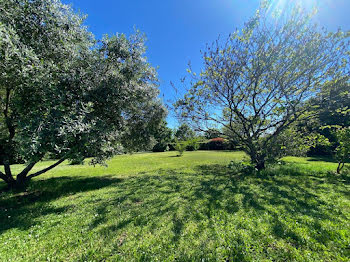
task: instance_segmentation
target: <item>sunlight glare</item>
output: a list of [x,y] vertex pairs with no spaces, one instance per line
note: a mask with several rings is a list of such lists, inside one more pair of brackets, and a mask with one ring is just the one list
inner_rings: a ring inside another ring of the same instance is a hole
[[312,11],[313,9],[317,9],[329,7],[332,5],[332,0],[271,0],[269,5],[268,12],[269,13],[273,15],[277,15],[278,13],[282,13],[289,12],[292,8],[294,6],[298,6],[308,11]]

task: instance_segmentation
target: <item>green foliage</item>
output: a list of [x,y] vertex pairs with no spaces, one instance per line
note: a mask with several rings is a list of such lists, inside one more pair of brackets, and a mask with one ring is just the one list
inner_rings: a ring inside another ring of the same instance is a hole
[[290,14],[272,18],[268,13],[268,6],[263,6],[241,31],[233,32],[226,41],[220,39],[203,51],[203,59],[204,67],[199,75],[192,73],[191,77],[190,88],[186,95],[175,103],[179,116],[190,122],[200,130],[205,130],[206,126],[218,125],[231,132],[224,132],[231,136],[233,141],[238,140],[246,153],[250,155],[252,163],[259,169],[263,169],[267,159],[276,159],[281,153],[281,148],[275,147],[275,141],[281,139],[282,133],[292,125],[297,120],[310,118],[308,100],[316,95],[320,88],[330,83],[348,83],[350,75],[349,70],[349,47],[348,42],[349,34],[341,31],[329,33],[312,24],[311,16],[296,8]]
[[[118,156],[108,161],[108,167],[71,166],[65,161],[60,167],[32,180],[27,192],[4,192],[0,194],[0,255],[1,261],[191,261],[298,261],[303,262],[348,261],[349,254],[350,226],[349,175],[344,172],[340,175],[328,174],[327,170],[334,170],[337,164],[324,160],[293,157],[286,159],[287,165],[268,166],[262,176],[246,173],[234,174],[227,166],[232,158],[239,162],[245,155],[241,152],[222,152],[198,151],[186,153],[182,158],[174,157],[172,152],[125,155]],[[41,169],[53,162],[40,162],[36,168]],[[23,166],[14,165],[14,170],[21,170]]]
[[77,158],[70,160],[69,164],[72,165],[83,165],[84,163],[85,158],[83,157],[79,158]]
[[341,79],[337,79],[326,84],[316,98],[314,99],[313,104],[315,108],[315,112],[321,125],[322,126],[333,125],[337,125],[345,127],[350,125],[350,86],[349,77],[344,77]]
[[152,141],[152,137],[166,113],[158,97],[156,70],[148,63],[145,55],[144,36],[138,32],[130,37],[120,34],[105,37],[97,42],[83,24],[84,18],[77,14],[68,6],[56,0],[43,1],[39,0],[8,0],[0,2],[0,95],[0,162],[5,163],[5,174],[0,173],[0,178],[10,183],[14,183],[9,164],[15,155],[29,165],[17,178],[25,179],[31,168],[48,153],[55,155],[62,159],[80,159],[87,156],[94,156],[93,164],[100,163],[117,153],[146,149]]
[[170,129],[165,121],[162,121],[160,125],[157,129],[155,134],[154,135],[155,141],[156,139],[156,143],[154,146],[152,150],[154,152],[162,152],[170,150],[168,145],[171,143],[172,137],[172,129]]
[[195,132],[191,129],[189,125],[185,123],[182,123],[179,128],[175,130],[174,134],[175,138],[175,142],[174,146],[175,150],[179,152],[179,156],[183,155],[184,151],[188,150],[189,151],[194,151],[198,150],[199,146],[200,139],[196,136]]
[[210,139],[207,144],[209,150],[223,150],[228,149],[228,144],[226,140],[222,138],[218,137],[212,139]]
[[309,132],[317,133],[328,139],[330,143],[328,145],[322,144],[316,144],[316,146],[310,150],[310,154],[317,155],[332,155],[335,149],[338,145],[337,138],[335,132],[332,132],[332,128],[327,128],[333,126],[350,127],[350,93],[349,95],[350,85],[348,77],[343,77],[345,78],[327,82],[322,88],[321,92],[317,94],[317,96],[310,101],[311,106],[309,109],[310,114],[314,115],[313,119],[305,121],[299,123],[300,126],[307,128]]
[[179,139],[175,138],[174,149],[179,152],[178,156],[182,156],[185,151],[196,151],[199,149],[201,141],[201,138],[197,137],[194,137],[190,139],[185,141],[177,140]]
[[[325,146],[329,146],[330,144],[329,140],[321,134],[314,132],[310,132],[302,128],[296,124],[294,124],[287,129],[283,131],[280,135],[273,140],[268,149],[274,152],[273,154],[266,153],[267,159],[271,161],[276,162],[276,158],[279,159],[282,157],[289,155],[290,156],[306,156],[310,149],[321,145]],[[273,157],[269,158],[270,154]]]
[[175,150],[178,151],[178,155],[179,157],[183,156],[183,154],[186,150],[187,146],[187,142],[186,141],[182,141],[176,140],[174,146]]
[[185,123],[184,123],[175,131],[174,135],[176,138],[176,139],[184,141],[189,140],[195,137],[196,135],[194,131],[190,128],[190,126]]
[[338,146],[335,151],[335,156],[338,162],[337,172],[338,174],[341,172],[345,165],[345,163],[350,161],[350,127],[346,127],[348,128],[339,128],[335,131],[336,133],[337,141],[339,145]]
[[211,128],[209,130],[208,128],[205,132],[205,136],[207,139],[211,139],[220,137],[222,134],[222,133],[219,129]]
[[202,139],[198,137],[195,137],[186,141],[186,150],[189,151],[197,151],[199,149],[200,145],[200,143]]

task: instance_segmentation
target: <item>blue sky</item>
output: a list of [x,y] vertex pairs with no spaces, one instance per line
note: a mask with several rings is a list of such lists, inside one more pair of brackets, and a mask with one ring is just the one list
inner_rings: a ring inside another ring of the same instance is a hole
[[[158,67],[161,94],[165,101],[175,98],[175,93],[170,84],[170,80],[179,88],[181,88],[180,79],[186,75],[189,60],[194,70],[199,70],[201,65],[201,57],[200,50],[205,48],[206,43],[211,43],[220,35],[224,37],[237,28],[241,28],[244,22],[254,14],[259,5],[259,0],[98,0],[66,0],[62,2],[71,4],[75,10],[88,15],[85,23],[98,39],[105,34],[114,34],[118,32],[129,35],[133,33],[135,26],[147,35],[147,57],[153,66]],[[307,7],[317,4],[319,12],[316,18],[320,24],[331,30],[336,30],[339,26],[344,30],[350,30],[350,0],[297,0]],[[282,7],[287,0],[274,0],[274,6]],[[177,124],[171,114],[168,118],[169,125],[173,128]]]

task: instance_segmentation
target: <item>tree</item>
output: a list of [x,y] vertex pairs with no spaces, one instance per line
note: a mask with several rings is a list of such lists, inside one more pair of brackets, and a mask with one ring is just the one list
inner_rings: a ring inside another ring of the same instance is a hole
[[172,137],[172,128],[171,130],[168,126],[167,128],[167,122],[163,120],[161,123],[154,136],[156,143],[153,148],[153,151],[156,152],[163,152],[167,150],[169,143],[171,143]]
[[176,130],[174,135],[178,140],[183,141],[189,140],[195,137],[196,135],[194,131],[190,128],[190,126],[185,123],[182,123],[179,128]]
[[204,132],[205,134],[205,138],[210,139],[217,138],[221,136],[222,136],[222,132],[218,129],[214,128],[209,128]]
[[319,88],[327,82],[333,82],[340,78],[349,77],[349,56],[345,54],[349,51],[349,45],[346,41],[350,35],[340,31],[329,33],[312,24],[310,15],[306,15],[302,10],[296,8],[289,14],[283,14],[277,17],[269,16],[266,3],[246,25],[242,30],[231,34],[225,42],[219,39],[203,52],[203,59],[204,67],[199,75],[190,71],[192,78],[188,91],[184,97],[178,100],[175,104],[178,114],[183,118],[198,126],[202,130],[206,127],[214,124],[228,129],[238,138],[257,169],[264,169],[266,160],[275,158],[278,154],[272,149],[275,142],[283,131],[289,127],[292,123],[304,116],[307,109],[306,102],[316,94]]
[[350,125],[350,84],[349,77],[345,76],[344,78],[330,83],[324,86],[321,92],[319,93],[314,102],[316,112],[322,126],[331,125],[337,125],[345,127]]
[[338,145],[336,134],[331,128],[323,128],[321,127],[333,126],[350,127],[350,86],[349,77],[343,78],[325,85],[317,96],[312,101],[313,106],[310,111],[315,115],[315,117],[312,122],[308,121],[300,124],[308,126],[309,130],[320,134],[326,137],[331,143],[329,146],[318,145],[309,153],[314,154],[327,154],[331,155],[332,153]]
[[273,144],[270,149],[274,152],[274,156],[280,158],[287,155],[292,156],[306,156],[310,151],[310,149],[320,146],[329,147],[330,143],[328,139],[322,135],[318,133],[308,129],[303,126],[297,121],[281,132],[281,134],[275,139]]
[[350,127],[345,128],[341,128],[337,127],[336,134],[338,145],[335,152],[335,156],[338,162],[337,171],[338,175],[340,173],[344,167],[346,162],[350,161]]
[[[106,36],[100,41],[95,41],[92,34],[82,25],[84,18],[74,13],[70,7],[56,0],[7,0],[0,3],[0,105],[1,109],[0,120],[0,161],[4,166],[4,172],[0,172],[0,177],[10,186],[18,186],[62,163],[65,159],[74,160],[90,155],[94,156],[92,163],[103,163],[103,160],[119,152],[137,150],[146,147],[164,115],[165,111],[158,98],[156,71],[148,63],[144,55],[144,38],[139,32],[129,38],[121,33],[111,37]],[[32,167],[49,153],[59,156],[59,160],[55,164],[31,174]],[[16,154],[26,162],[26,167],[15,177],[11,171],[11,161]]]

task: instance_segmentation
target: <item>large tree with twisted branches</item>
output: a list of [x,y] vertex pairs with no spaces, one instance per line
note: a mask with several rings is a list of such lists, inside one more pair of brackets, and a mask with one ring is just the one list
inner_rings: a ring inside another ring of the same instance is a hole
[[308,102],[325,83],[335,83],[339,79],[349,81],[349,32],[345,33],[341,31],[330,33],[313,24],[311,17],[302,10],[295,7],[291,13],[273,17],[267,12],[268,8],[263,6],[253,18],[246,23],[243,29],[230,35],[226,41],[218,40],[203,52],[203,59],[204,67],[199,75],[190,71],[192,78],[190,86],[185,95],[174,104],[180,116],[194,125],[200,130],[205,130],[209,127],[223,127],[243,145],[246,152],[257,169],[263,169],[267,160],[275,158],[278,154],[275,144],[281,134],[295,121],[306,116]]

